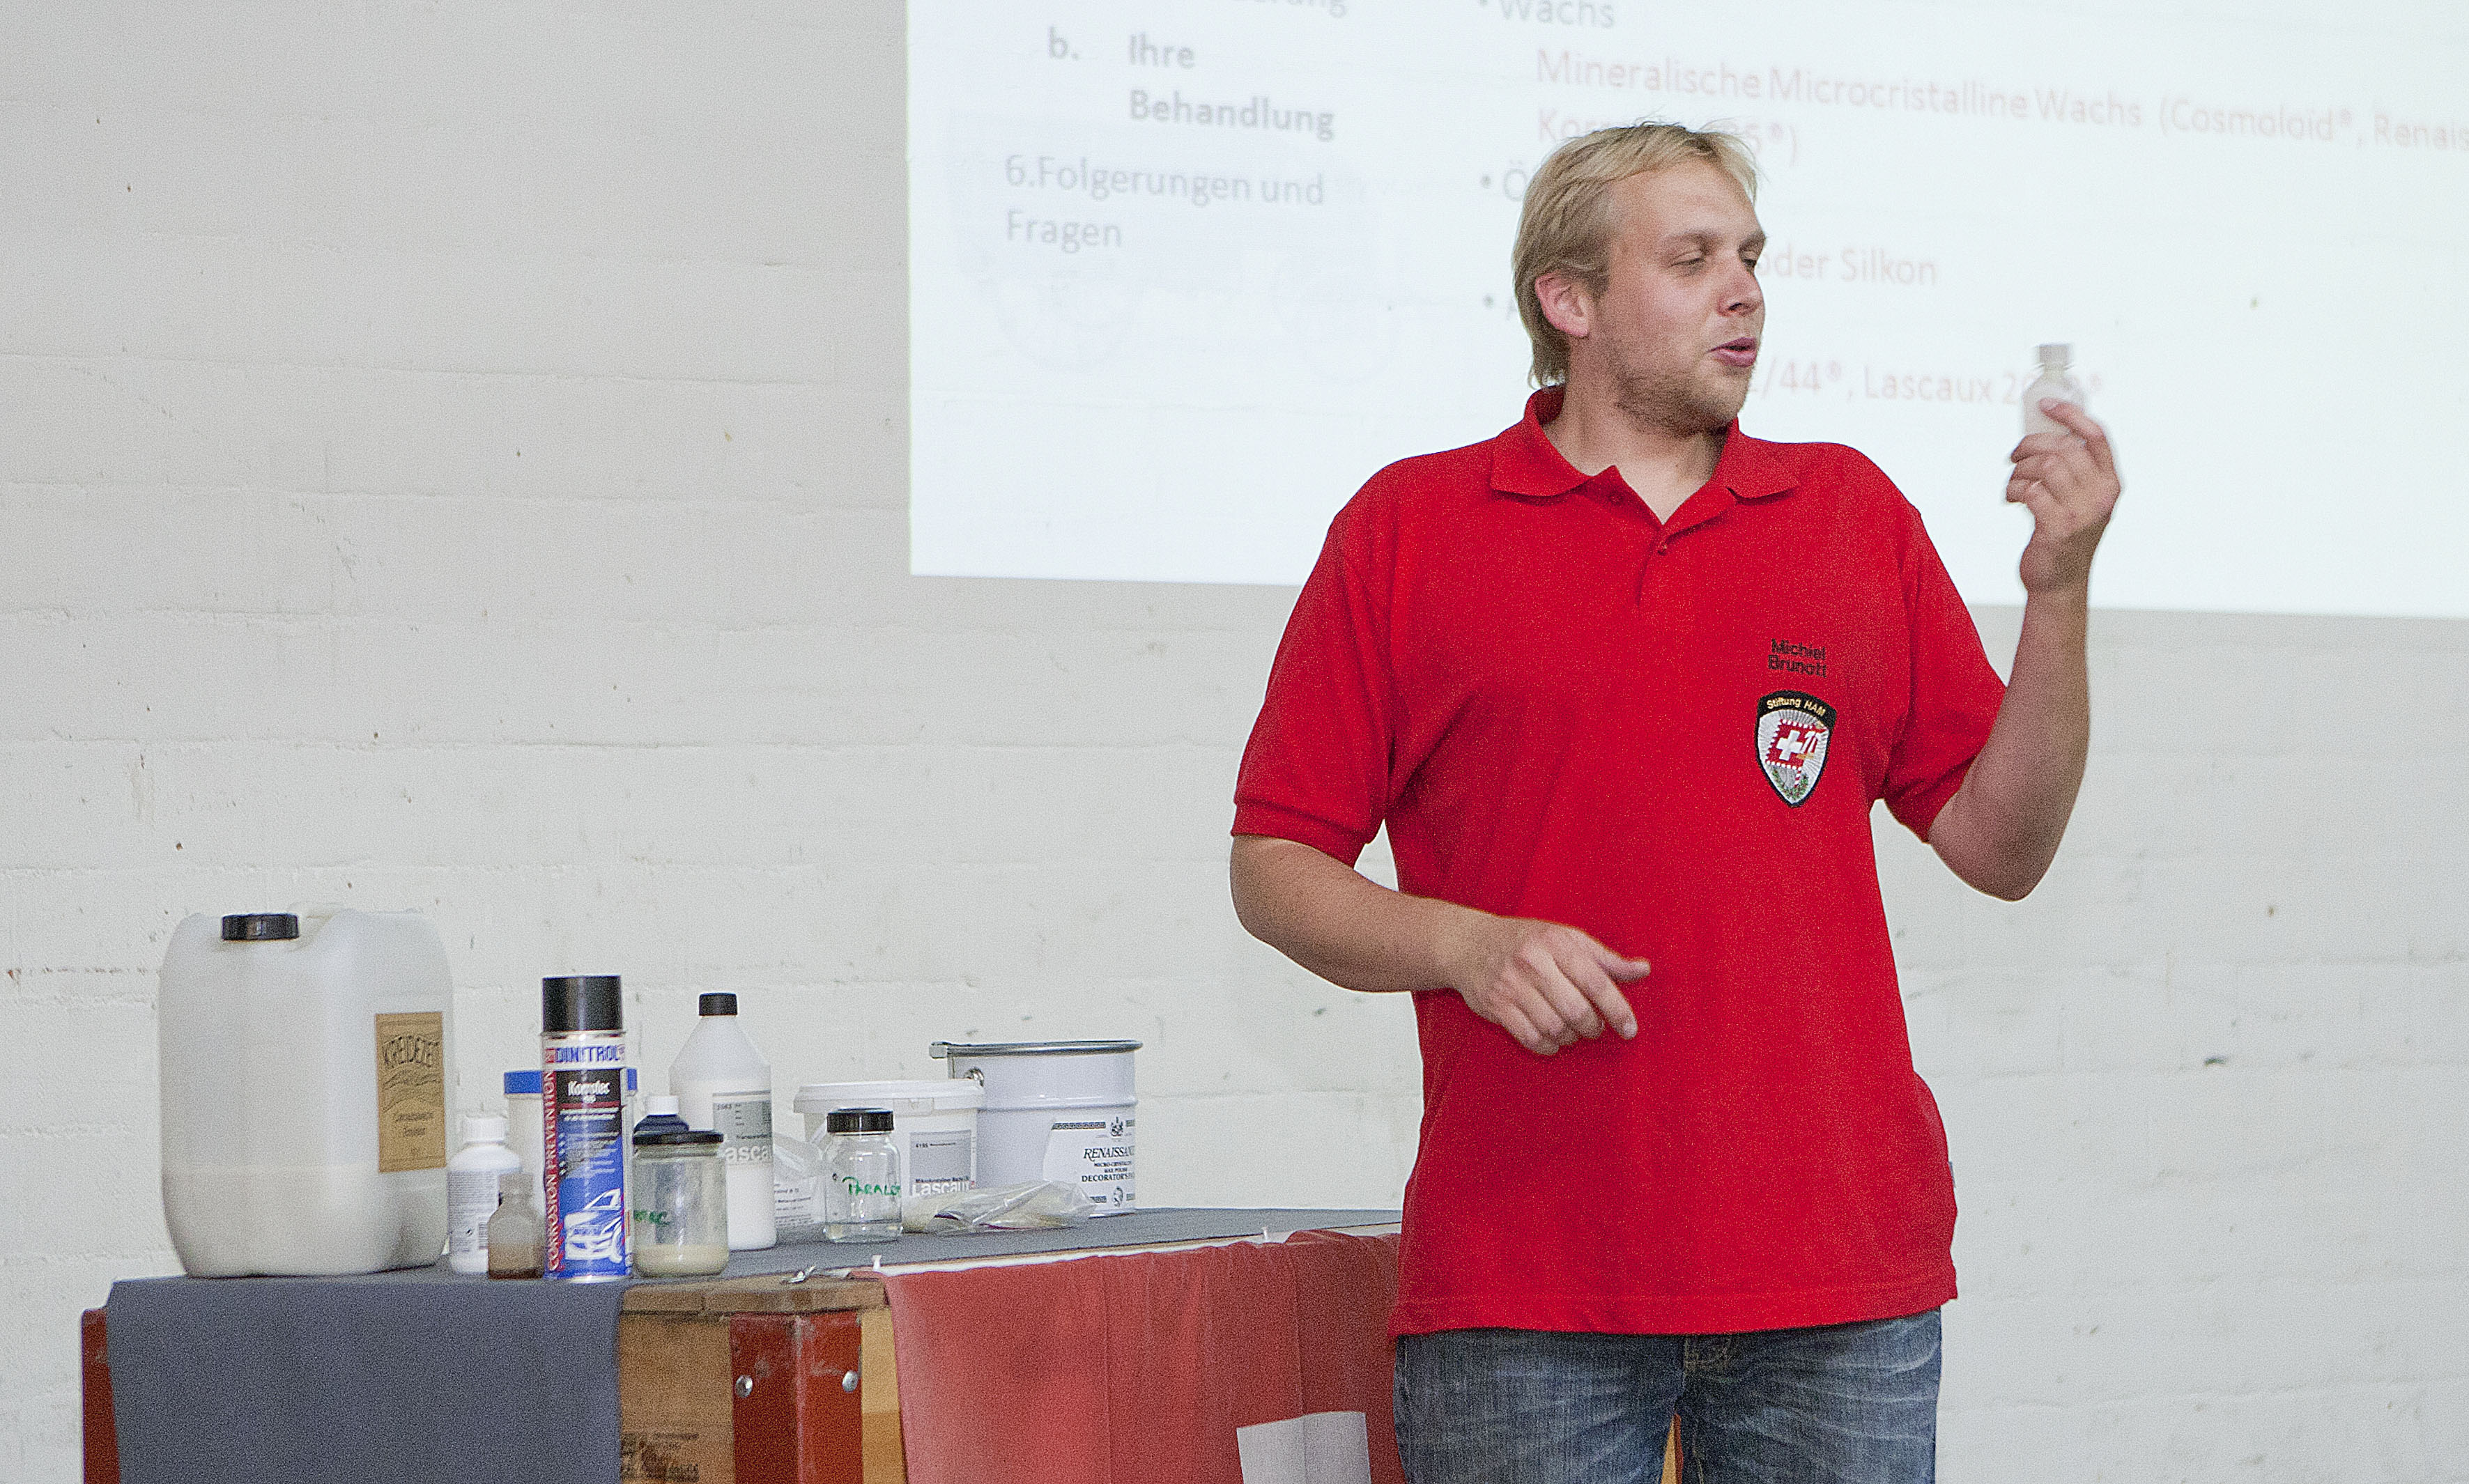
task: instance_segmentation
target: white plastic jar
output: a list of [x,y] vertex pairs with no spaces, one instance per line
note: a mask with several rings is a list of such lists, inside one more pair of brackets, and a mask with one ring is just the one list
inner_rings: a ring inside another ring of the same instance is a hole
[[804,1118],[807,1140],[821,1146],[826,1136],[825,1119],[836,1108],[888,1108],[893,1115],[892,1136],[910,1195],[936,1195],[974,1188],[977,1183],[980,1112],[985,1102],[984,1089],[971,1081],[910,1080],[862,1083],[808,1084],[800,1087],[792,1105]]
[[293,912],[188,917],[173,933],[161,973],[158,1006],[163,1199],[168,1227],[186,1272],[196,1276],[350,1274],[435,1263],[446,1243],[450,975],[438,932],[422,914],[299,906]]

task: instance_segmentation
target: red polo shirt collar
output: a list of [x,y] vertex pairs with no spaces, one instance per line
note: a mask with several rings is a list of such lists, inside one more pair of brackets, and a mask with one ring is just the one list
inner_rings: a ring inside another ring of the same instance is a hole
[[[1565,387],[1554,384],[1531,395],[1522,421],[1494,439],[1491,487],[1496,492],[1548,500],[1581,490],[1619,502],[1641,503],[1614,467],[1590,477],[1577,470],[1544,432],[1544,425],[1560,415]],[[1706,501],[1710,491],[1723,491],[1735,502],[1761,499],[1788,492],[1797,483],[1792,472],[1771,455],[1763,442],[1739,433],[1737,420],[1726,425],[1723,448],[1708,484],[1691,496],[1668,523],[1675,528],[1698,523],[1718,513]]]

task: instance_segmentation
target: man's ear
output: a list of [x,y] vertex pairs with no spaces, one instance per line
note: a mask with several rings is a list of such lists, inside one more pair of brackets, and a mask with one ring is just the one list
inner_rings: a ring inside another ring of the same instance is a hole
[[1540,308],[1547,322],[1572,341],[1582,339],[1589,333],[1593,308],[1592,297],[1583,285],[1560,273],[1552,272],[1538,276],[1534,285]]

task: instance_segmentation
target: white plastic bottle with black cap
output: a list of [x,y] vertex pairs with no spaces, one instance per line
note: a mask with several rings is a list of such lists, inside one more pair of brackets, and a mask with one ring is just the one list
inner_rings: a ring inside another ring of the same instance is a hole
[[723,1133],[722,1157],[727,1167],[728,1244],[733,1251],[771,1248],[776,1241],[773,1182],[772,1068],[738,1023],[735,993],[707,993],[699,996],[699,1022],[668,1071],[670,1091],[680,1102],[680,1111],[691,1128]]

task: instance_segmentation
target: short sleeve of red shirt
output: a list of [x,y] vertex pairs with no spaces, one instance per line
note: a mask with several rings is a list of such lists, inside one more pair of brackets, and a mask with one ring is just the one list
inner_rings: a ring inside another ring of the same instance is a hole
[[1986,658],[1976,628],[1925,530],[1917,511],[1897,496],[1908,525],[1904,559],[1912,655],[1911,693],[1905,729],[1891,753],[1881,797],[1897,819],[1926,841],[1939,811],[1959,788],[1993,724],[2005,689]]
[[1297,840],[1351,865],[1380,828],[1389,802],[1395,691],[1387,645],[1387,590],[1371,576],[1384,554],[1375,534],[1385,508],[1376,480],[1337,516],[1288,621],[1238,780],[1234,833]]

